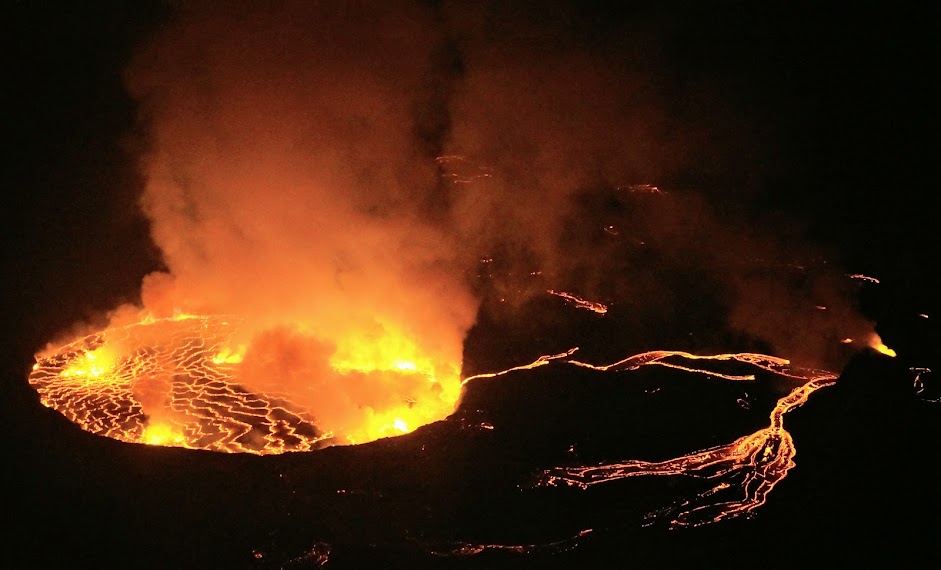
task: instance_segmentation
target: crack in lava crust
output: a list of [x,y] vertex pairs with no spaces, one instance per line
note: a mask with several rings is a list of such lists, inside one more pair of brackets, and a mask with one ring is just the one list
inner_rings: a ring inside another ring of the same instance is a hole
[[55,409],[87,431],[126,442],[173,446],[225,452],[244,452],[264,454],[311,450],[326,446],[333,435],[319,431],[312,415],[280,394],[249,391],[237,382],[236,365],[222,358],[237,327],[237,319],[229,316],[199,316],[151,321],[104,330],[61,347],[52,355],[39,356],[28,379],[45,406]]

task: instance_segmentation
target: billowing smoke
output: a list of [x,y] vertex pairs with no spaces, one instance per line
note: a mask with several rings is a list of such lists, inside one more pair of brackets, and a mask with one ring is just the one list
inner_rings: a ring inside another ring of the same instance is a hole
[[128,72],[130,90],[141,102],[152,137],[152,149],[144,161],[148,182],[143,202],[169,271],[146,277],[141,295],[146,308],[161,317],[180,311],[194,313],[232,313],[247,318],[245,381],[277,379],[281,391],[295,392],[337,431],[344,429],[343,414],[361,414],[389,397],[378,383],[396,383],[392,398],[418,399],[429,382],[413,388],[407,379],[365,381],[346,376],[336,389],[316,389],[332,366],[362,370],[417,367],[440,378],[459,373],[463,336],[475,319],[476,302],[466,283],[458,237],[430,213],[440,183],[434,156],[416,133],[442,37],[428,10],[411,3],[383,3],[368,8],[342,4],[304,2],[277,6],[261,3],[235,9],[205,2],[182,7],[171,22],[141,53]]
[[[703,276],[717,303],[727,309],[729,326],[757,335],[782,352],[803,346],[806,327],[775,315],[795,297],[787,284],[728,260],[796,259],[744,216],[738,224],[728,216],[737,188],[703,198],[679,192],[638,214],[624,196],[652,185],[688,183],[690,170],[750,147],[749,133],[719,134],[715,126],[736,118],[730,105],[704,85],[685,103],[663,53],[675,30],[667,23],[641,14],[613,21],[578,6],[391,1],[387,2],[199,2],[178,4],[169,23],[143,46],[127,71],[128,88],[139,104],[150,142],[142,162],[148,183],[142,202],[167,268],[144,279],[141,300],[156,317],[182,313],[238,313],[248,322],[242,378],[267,389],[292,392],[337,431],[390,399],[421,400],[429,389],[423,378],[388,372],[415,366],[442,378],[459,370],[465,336],[474,323],[480,300],[474,281],[480,259],[498,257],[517,272],[534,268],[588,294],[613,294],[604,277],[617,274],[623,296],[646,297],[652,313],[700,291],[678,286]],[[644,254],[625,255],[578,233],[585,220],[618,214],[606,235],[645,244]],[[848,305],[838,288],[815,292],[819,305]]]

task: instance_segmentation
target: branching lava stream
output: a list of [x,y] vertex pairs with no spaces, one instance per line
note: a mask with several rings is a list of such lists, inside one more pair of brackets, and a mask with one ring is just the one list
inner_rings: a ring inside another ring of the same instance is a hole
[[[817,390],[835,383],[837,376],[831,372],[797,367],[784,359],[751,352],[705,356],[678,351],[650,351],[607,365],[593,365],[573,359],[576,348],[503,371],[473,376],[463,380],[434,378],[409,360],[392,360],[395,378],[407,381],[417,375],[430,387],[421,399],[403,399],[388,408],[367,410],[358,426],[347,426],[341,440],[310,411],[283,394],[249,390],[238,381],[244,349],[231,347],[240,321],[232,316],[183,316],[106,329],[38,357],[29,379],[45,405],[55,409],[87,431],[126,442],[258,454],[309,451],[335,444],[363,442],[400,434],[447,417],[457,406],[460,387],[477,379],[499,376],[558,362],[611,374],[624,374],[649,366],[669,367],[676,373],[719,382],[754,382],[758,373],[789,387],[771,410],[768,426],[729,443],[654,462],[637,459],[583,466],[565,466],[545,469],[534,483],[535,487],[565,485],[586,489],[595,485],[638,476],[689,476],[714,482],[708,490],[648,516],[650,523],[667,518],[670,527],[701,525],[748,514],[764,504],[766,496],[794,465],[795,444],[784,425],[784,415],[805,402]],[[345,359],[337,366],[339,375],[368,365]],[[464,555],[485,550],[486,546],[461,544],[453,553]]]

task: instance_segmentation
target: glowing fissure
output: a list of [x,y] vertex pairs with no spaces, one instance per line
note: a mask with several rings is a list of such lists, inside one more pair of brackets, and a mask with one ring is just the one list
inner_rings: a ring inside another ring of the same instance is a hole
[[736,361],[754,366],[777,375],[804,382],[777,401],[770,414],[769,426],[727,444],[713,447],[662,461],[631,460],[580,467],[557,467],[545,470],[537,480],[536,486],[567,485],[582,489],[631,477],[664,475],[702,478],[713,482],[711,488],[697,496],[648,515],[649,524],[668,516],[670,527],[694,526],[721,521],[750,513],[765,503],[767,495],[795,464],[793,460],[796,452],[791,434],[784,429],[784,415],[806,402],[812,393],[835,382],[838,376],[826,371],[793,367],[788,360],[755,353],[724,354],[709,356],[699,356],[679,351],[653,351],[633,356],[608,366],[597,366],[575,361],[569,363],[601,371],[626,371],[649,365],[667,366],[681,371],[729,381],[752,381],[756,376],[725,374],[703,367],[676,364],[666,359],[678,358],[705,363],[723,361]]
[[588,310],[602,315],[606,314],[608,310],[608,307],[602,303],[598,302],[590,301],[583,299],[573,294],[563,291],[557,291],[550,289],[546,291],[552,295],[562,298],[577,308]]
[[589,528],[583,530],[568,538],[543,544],[487,544],[459,543],[446,550],[432,550],[433,554],[441,556],[464,557],[473,556],[492,551],[502,551],[517,554],[532,554],[542,552],[556,553],[577,547],[579,540],[590,535],[594,530]]
[[[838,376],[828,371],[794,366],[787,359],[756,353],[738,353],[698,355],[687,352],[661,350],[644,352],[607,365],[595,365],[567,358],[576,353],[577,347],[563,353],[542,357],[530,364],[510,370],[530,369],[557,361],[606,373],[626,373],[648,366],[665,366],[684,375],[692,374],[706,381],[755,382],[758,374],[729,374],[709,367],[729,363],[751,366],[770,374],[775,381],[795,386],[776,402],[770,413],[768,426],[730,442],[659,461],[634,459],[583,466],[562,466],[545,469],[531,483],[531,488],[562,487],[585,491],[596,485],[644,476],[688,477],[706,482],[706,488],[646,514],[640,523],[644,526],[663,524],[672,529],[705,525],[752,514],[765,503],[769,494],[795,465],[796,448],[792,436],[784,427],[784,417],[790,411],[804,404],[813,393],[836,382]],[[585,528],[563,538],[536,544],[456,542],[445,548],[431,549],[434,554],[456,557],[468,557],[496,551],[524,555],[542,552],[555,553],[576,548],[601,529]],[[467,378],[491,378],[510,371]]]
[[[187,316],[164,319],[147,319],[135,324],[105,329],[38,357],[28,380],[37,391],[43,403],[90,432],[127,442],[232,452],[266,454],[311,450],[338,443],[360,443],[407,432],[451,414],[460,392],[459,365],[450,366],[451,376],[435,377],[437,369],[408,339],[383,337],[381,345],[337,352],[332,382],[375,383],[388,395],[379,405],[357,407],[355,418],[333,427],[319,417],[331,410],[312,410],[295,394],[288,395],[275,389],[255,389],[242,382],[247,348],[234,342],[241,320],[231,316]],[[405,351],[396,358],[395,349]]]
[[[29,379],[44,405],[55,409],[87,431],[126,442],[230,452],[265,454],[312,450],[338,443],[357,443],[400,434],[444,418],[454,411],[462,386],[476,379],[493,378],[558,362],[606,373],[625,373],[647,366],[660,366],[713,381],[754,382],[757,374],[732,373],[721,369],[729,363],[753,367],[793,387],[772,407],[768,426],[724,444],[659,461],[635,459],[585,466],[562,466],[545,469],[532,484],[536,487],[564,485],[584,490],[596,485],[639,476],[686,476],[711,482],[707,490],[647,515],[647,525],[667,519],[670,528],[714,523],[754,512],[794,465],[796,450],[792,436],[784,428],[784,415],[805,402],[816,390],[833,384],[838,376],[830,372],[794,366],[786,359],[755,353],[704,355],[665,350],[644,352],[607,365],[595,365],[572,359],[577,347],[561,353],[542,356],[528,364],[466,378],[435,378],[408,341],[363,350],[369,357],[361,365],[370,372],[358,372],[349,352],[344,355],[338,375],[383,373],[376,379],[394,392],[397,380],[414,383],[416,375],[427,389],[419,398],[408,397],[362,414],[356,426],[346,426],[342,441],[309,410],[284,394],[250,389],[240,383],[240,369],[250,356],[243,345],[234,344],[240,320],[230,316],[187,316],[109,328],[39,356]],[[448,554],[469,555],[496,549],[522,553],[559,546],[567,547],[589,533],[584,530],[569,540],[538,546],[461,544]],[[390,357],[389,346],[409,347],[401,358]]]
[[565,352],[551,355],[545,355],[541,356],[531,363],[514,367],[501,371],[493,373],[482,373],[467,378],[462,381],[462,385],[477,379],[491,378],[508,374],[515,371],[532,369],[546,365],[555,360],[565,359],[578,350],[577,346]]
[[926,367],[912,367],[908,370],[914,375],[913,382],[913,388],[917,397],[924,401],[935,403],[941,402],[941,398],[931,394],[926,384],[926,378],[931,375],[931,369]]
[[880,283],[880,280],[874,277],[873,277],[858,273],[856,273],[847,275],[852,279],[855,279],[869,282],[877,284]]

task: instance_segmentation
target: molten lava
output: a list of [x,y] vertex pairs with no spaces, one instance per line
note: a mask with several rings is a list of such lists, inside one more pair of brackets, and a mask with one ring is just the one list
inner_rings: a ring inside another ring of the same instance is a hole
[[[265,454],[310,450],[338,443],[359,443],[408,432],[452,413],[460,391],[457,365],[450,376],[432,375],[442,368],[423,356],[413,341],[389,334],[372,343],[338,348],[329,363],[336,381],[360,384],[379,383],[385,395],[379,404],[357,406],[354,419],[324,420],[321,416],[330,413],[275,390],[253,388],[245,381],[247,364],[258,360],[246,346],[233,344],[239,329],[239,319],[229,316],[184,316],[104,329],[39,357],[28,380],[41,396],[42,404],[55,409],[87,431],[127,442],[232,452]],[[271,374],[277,375],[277,366],[271,365]]]
[[[245,365],[253,360],[252,349],[236,343],[240,320],[230,316],[184,316],[108,328],[38,357],[29,379],[43,401],[89,432],[127,442],[218,451],[266,454],[312,450],[340,443],[359,443],[409,432],[422,425],[444,419],[454,411],[463,385],[479,379],[496,377],[557,362],[620,376],[650,366],[668,367],[670,374],[689,375],[707,382],[731,382],[770,387],[781,395],[769,413],[767,426],[720,445],[657,461],[631,458],[600,464],[546,468],[535,480],[534,487],[564,485],[583,490],[599,484],[642,476],[685,476],[708,483],[709,489],[647,515],[647,525],[665,519],[670,527],[697,526],[749,514],[762,505],[767,496],[795,464],[796,445],[784,425],[784,415],[805,402],[815,391],[835,383],[837,376],[831,372],[794,366],[786,359],[755,353],[700,355],[677,351],[647,351],[608,365],[595,365],[573,359],[576,348],[502,371],[473,376],[460,381],[458,374],[440,377],[434,375],[439,369],[407,338],[387,337],[377,344],[337,349],[330,360],[331,371],[342,381],[380,383],[399,397],[384,399],[385,405],[361,409],[356,424],[331,425],[320,418],[321,413],[285,394],[253,388],[244,383]],[[465,556],[499,548],[523,552],[548,548],[569,548],[593,531],[584,529],[569,540],[543,545],[461,544],[447,554]]]
[[[435,368],[408,339],[385,339],[382,343],[337,351],[330,362],[338,375],[382,373],[374,378],[393,390],[397,381],[412,387],[385,407],[364,409],[357,424],[344,426],[340,436],[332,430],[340,426],[321,425],[315,413],[283,394],[249,389],[239,381],[246,347],[231,348],[240,321],[226,316],[184,316],[111,328],[76,341],[38,359],[29,380],[46,406],[56,409],[85,430],[126,442],[233,452],[265,454],[311,450],[338,443],[357,443],[398,435],[443,418],[453,412],[463,383],[560,361],[600,371],[616,373],[655,365],[726,381],[753,382],[756,375],[725,372],[711,365],[732,360],[798,383],[772,410],[768,427],[721,446],[658,462],[631,460],[612,464],[548,469],[539,484],[569,483],[584,488],[603,482],[643,475],[689,475],[717,480],[711,495],[729,488],[728,478],[742,472],[745,482],[738,498],[683,508],[673,523],[679,525],[716,521],[753,511],[793,465],[794,443],[783,425],[783,415],[806,400],[816,389],[832,384],[837,376],[829,372],[796,368],[783,359],[753,353],[701,356],[675,351],[646,352],[603,367],[570,359],[575,349],[496,373],[476,375],[460,382],[457,375],[440,379],[432,376]],[[427,388],[415,398],[415,377]]]
[[563,291],[557,291],[550,289],[546,291],[552,295],[562,298],[569,303],[577,308],[588,310],[603,315],[607,313],[608,307],[602,303],[598,302],[590,301],[581,298],[573,294]]
[[764,504],[767,494],[783,479],[794,465],[796,450],[792,436],[784,428],[784,415],[805,403],[816,390],[833,384],[838,377],[831,372],[792,366],[788,360],[760,354],[746,353],[699,356],[679,351],[653,351],[636,355],[607,366],[597,366],[576,361],[570,363],[600,371],[630,371],[652,365],[663,366],[714,381],[756,382],[756,373],[738,374],[723,372],[719,365],[731,362],[744,364],[781,381],[797,384],[787,394],[779,399],[769,414],[769,426],[728,443],[661,461],[630,460],[580,467],[558,467],[544,471],[536,485],[552,485],[567,484],[586,490],[591,486],[637,476],[668,476],[675,475],[699,478],[713,482],[711,488],[697,496],[648,515],[649,522],[669,516],[669,525],[673,527],[702,525],[748,514]]

